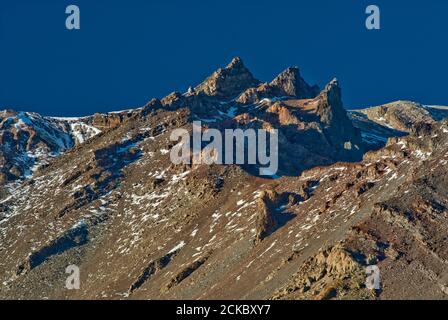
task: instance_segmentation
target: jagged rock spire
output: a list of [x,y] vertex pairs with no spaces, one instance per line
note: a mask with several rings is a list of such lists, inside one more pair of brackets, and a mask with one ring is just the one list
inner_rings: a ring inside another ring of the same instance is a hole
[[347,155],[357,154],[361,156],[360,146],[362,145],[360,132],[353,125],[348,117],[343,105],[341,90],[338,80],[334,77],[325,87],[316,99],[318,103],[316,110],[316,115],[320,116],[320,120],[325,126],[325,134],[332,145],[340,147],[336,150],[343,150],[342,145],[346,148],[350,145],[350,153],[341,152],[337,156],[343,159],[346,155],[350,159]]
[[339,115],[344,118],[344,122],[349,121],[344,110],[342,100],[341,93],[341,89],[338,80],[335,78],[328,83],[319,95],[318,98],[320,102],[317,109],[317,114],[321,117],[321,121],[329,125],[333,122],[335,116]]

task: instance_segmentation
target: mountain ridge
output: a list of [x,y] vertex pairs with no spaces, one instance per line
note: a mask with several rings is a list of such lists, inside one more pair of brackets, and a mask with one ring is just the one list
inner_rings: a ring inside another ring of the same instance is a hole
[[[211,79],[210,85],[152,100],[141,108],[113,114],[99,114],[85,118],[86,125],[101,126],[101,132],[59,154],[25,180],[15,179],[0,187],[0,298],[9,299],[231,299],[447,299],[448,289],[446,236],[448,207],[446,169],[448,150],[448,121],[416,117],[389,117],[394,120],[415,121],[407,132],[386,127],[406,122],[378,121],[376,109],[347,113],[343,107],[340,84],[334,80],[317,93],[292,69],[286,81],[275,81],[282,89],[281,96],[271,95],[275,86],[256,83],[243,69],[243,84],[233,83],[240,77],[225,67]],[[192,121],[202,121],[203,129],[248,128],[278,129],[279,133],[279,175],[271,179],[256,175],[252,167],[238,165],[172,164],[168,155],[174,144],[170,133],[179,128],[191,131]],[[365,267],[375,264],[381,271],[382,290],[371,290],[365,287]],[[66,269],[68,265],[77,265],[82,273],[80,290],[65,289]],[[226,67],[242,69],[242,60],[235,59]],[[13,137],[17,120],[8,125],[8,137]],[[16,140],[26,147],[29,138]],[[222,83],[230,84],[229,90],[222,90]]]

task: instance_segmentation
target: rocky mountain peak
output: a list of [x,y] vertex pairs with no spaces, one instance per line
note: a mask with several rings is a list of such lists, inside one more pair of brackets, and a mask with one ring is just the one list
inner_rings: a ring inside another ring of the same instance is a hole
[[331,92],[329,91],[339,90],[340,92],[340,87],[339,82],[337,78],[333,78],[325,87],[324,91]]
[[286,95],[303,99],[314,98],[319,92],[319,88],[316,86],[311,86],[305,82],[301,75],[298,67],[289,67],[278,75],[270,84],[273,87],[277,88],[281,91]]
[[321,93],[321,97],[322,95],[328,102],[328,106],[332,107],[333,110],[336,110],[343,111],[344,115],[346,113],[344,108],[343,107],[341,88],[337,79],[335,78],[329,82]]
[[245,90],[252,87],[256,86],[260,83],[245,66],[241,58],[235,57],[225,68],[221,68],[216,71],[202,83],[196,87],[194,91],[197,93],[205,93],[206,95],[224,99],[232,99]]
[[322,101],[319,105],[318,111],[317,112],[321,117],[324,123],[330,123],[332,119],[330,119],[334,113],[340,113],[344,114],[346,113],[344,109],[342,100],[341,91],[338,80],[335,78],[329,82],[322,91],[319,95],[318,98]]
[[240,69],[245,68],[242,58],[237,56],[236,58],[235,56],[227,66],[226,69],[238,68]]

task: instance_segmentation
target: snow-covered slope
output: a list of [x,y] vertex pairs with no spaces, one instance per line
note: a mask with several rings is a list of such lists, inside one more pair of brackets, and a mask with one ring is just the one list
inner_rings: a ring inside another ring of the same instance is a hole
[[90,138],[98,134],[100,130],[83,122],[83,118],[69,118],[71,119],[44,117],[39,114],[30,112],[18,112],[11,110],[0,111],[0,184],[29,176],[40,166],[48,164],[50,160],[76,145],[84,142]]
[[46,119],[50,121],[56,122],[63,125],[64,127],[69,126],[69,130],[68,130],[70,134],[74,140],[75,144],[81,144],[101,132],[99,129],[87,123],[90,117],[47,117]]

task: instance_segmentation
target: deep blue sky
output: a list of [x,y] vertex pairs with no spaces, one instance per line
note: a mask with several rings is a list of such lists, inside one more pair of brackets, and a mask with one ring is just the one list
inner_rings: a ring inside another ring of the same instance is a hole
[[[233,56],[240,55],[256,77],[264,81],[270,80],[287,66],[297,65],[308,82],[322,86],[335,76],[341,81],[346,108],[379,104],[399,99],[409,99],[428,104],[448,104],[447,75],[448,0],[407,1],[403,0],[315,0],[311,1],[287,0],[196,0],[190,1],[158,0],[0,0],[0,110],[8,107],[51,115],[83,115],[101,111],[118,110],[142,105],[153,97],[162,97],[175,90],[184,91],[191,85],[197,84],[215,69],[228,63]],[[366,16],[364,12],[368,4],[377,4],[382,9],[381,31],[367,31],[364,26]],[[81,12],[81,31],[65,30],[65,7],[70,4],[79,5]]]

